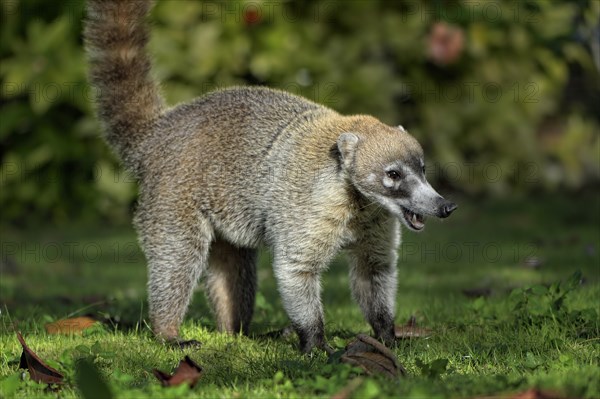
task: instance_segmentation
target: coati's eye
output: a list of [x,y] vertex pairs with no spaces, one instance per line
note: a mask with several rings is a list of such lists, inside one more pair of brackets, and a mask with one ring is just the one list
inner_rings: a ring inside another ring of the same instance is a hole
[[424,163],[422,166],[422,173],[425,174],[426,170]]
[[387,176],[392,179],[395,180],[399,180],[401,177],[400,173],[398,171],[394,170],[388,170],[390,171],[386,171]]

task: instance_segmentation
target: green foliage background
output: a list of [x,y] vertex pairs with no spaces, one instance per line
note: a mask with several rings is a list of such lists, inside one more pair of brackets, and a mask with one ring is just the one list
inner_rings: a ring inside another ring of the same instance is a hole
[[[154,23],[151,50],[156,59],[156,74],[171,105],[219,87],[240,84],[258,84],[286,89],[347,113],[369,113],[390,124],[403,124],[423,143],[430,162],[428,172],[433,181],[469,193],[505,194],[567,188],[576,189],[597,183],[600,176],[599,112],[600,80],[591,49],[599,31],[600,2],[592,0],[570,1],[500,1],[496,2],[444,1],[303,1],[202,2],[183,0],[160,1],[151,16]],[[1,3],[0,75],[2,82],[0,97],[0,205],[4,221],[18,223],[31,218],[58,222],[72,219],[120,221],[126,218],[135,199],[135,186],[103,143],[93,113],[94,92],[88,88],[81,33],[84,5],[82,1],[8,0]],[[459,61],[444,67],[431,62],[427,55],[427,36],[433,24],[443,20],[464,30],[465,46]]]

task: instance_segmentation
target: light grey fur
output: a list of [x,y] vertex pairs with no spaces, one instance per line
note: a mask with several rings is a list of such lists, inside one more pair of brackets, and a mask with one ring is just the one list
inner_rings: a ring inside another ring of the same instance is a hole
[[396,251],[400,241],[399,216],[394,207],[401,202],[414,209],[419,207],[410,193],[411,183],[382,184],[388,164],[405,165],[423,158],[421,146],[403,129],[390,127],[367,115],[343,116],[330,109],[285,92],[258,87],[226,89],[167,110],[150,72],[150,63],[144,48],[149,34],[143,19],[150,6],[147,1],[90,0],[85,35],[90,60],[90,75],[93,84],[101,89],[98,109],[108,141],[139,179],[140,194],[135,223],[149,267],[148,296],[152,324],[155,335],[177,341],[179,329],[200,276],[206,276],[206,290],[221,331],[247,333],[252,315],[256,288],[256,247],[267,244],[274,253],[274,271],[284,306],[298,334],[303,352],[325,345],[320,276],[336,253],[346,247],[352,257],[350,270],[352,294],[379,338],[392,342],[396,280]]

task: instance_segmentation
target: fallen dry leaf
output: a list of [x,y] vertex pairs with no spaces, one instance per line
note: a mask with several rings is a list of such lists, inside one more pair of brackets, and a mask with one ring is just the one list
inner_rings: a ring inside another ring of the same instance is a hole
[[170,375],[157,369],[153,369],[153,373],[164,387],[180,385],[187,382],[193,388],[200,378],[202,373],[202,368],[193,361],[186,355],[185,358],[180,362],[173,375]]
[[76,317],[74,318],[64,319],[54,322],[46,324],[45,328],[48,334],[65,334],[67,335],[79,333],[95,324],[97,321],[89,317]]
[[351,364],[362,368],[368,375],[381,374],[391,378],[395,378],[405,375],[406,372],[402,365],[399,364],[394,353],[377,340],[369,336],[363,334],[359,334],[356,339],[347,345],[340,359],[341,362]]
[[416,323],[416,318],[412,315],[405,325],[401,326],[395,326],[395,337],[398,339],[423,338],[428,337],[432,334],[432,330],[425,328],[418,327]]
[[19,368],[28,370],[31,379],[37,382],[52,384],[62,384],[64,377],[61,373],[44,363],[26,344],[21,334],[17,331],[17,337],[23,349],[23,352],[21,356]]

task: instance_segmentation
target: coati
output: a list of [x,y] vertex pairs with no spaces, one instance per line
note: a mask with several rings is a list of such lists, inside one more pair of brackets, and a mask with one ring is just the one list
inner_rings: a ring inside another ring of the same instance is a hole
[[257,246],[266,245],[272,249],[274,271],[284,306],[299,337],[301,350],[309,353],[314,347],[325,348],[320,276],[339,249],[347,249],[351,256],[350,277],[352,294],[379,339],[392,343],[397,285],[396,266],[401,224],[416,232],[424,228],[424,215],[447,218],[457,206],[441,197],[426,181],[422,146],[401,127],[391,127],[367,115],[344,116],[328,108],[286,92],[259,87],[236,87],[214,92],[193,101],[170,108],[165,105],[157,82],[151,76],[151,61],[145,50],[149,35],[145,19],[152,7],[152,1],[89,0],[84,34],[89,63],[90,82],[97,89],[97,112],[108,142],[139,181],[140,195],[134,222],[148,263],[149,276],[148,287],[149,310],[153,331],[159,337],[179,343],[179,328],[199,278],[206,277],[206,291],[221,331],[248,333],[255,303]]

